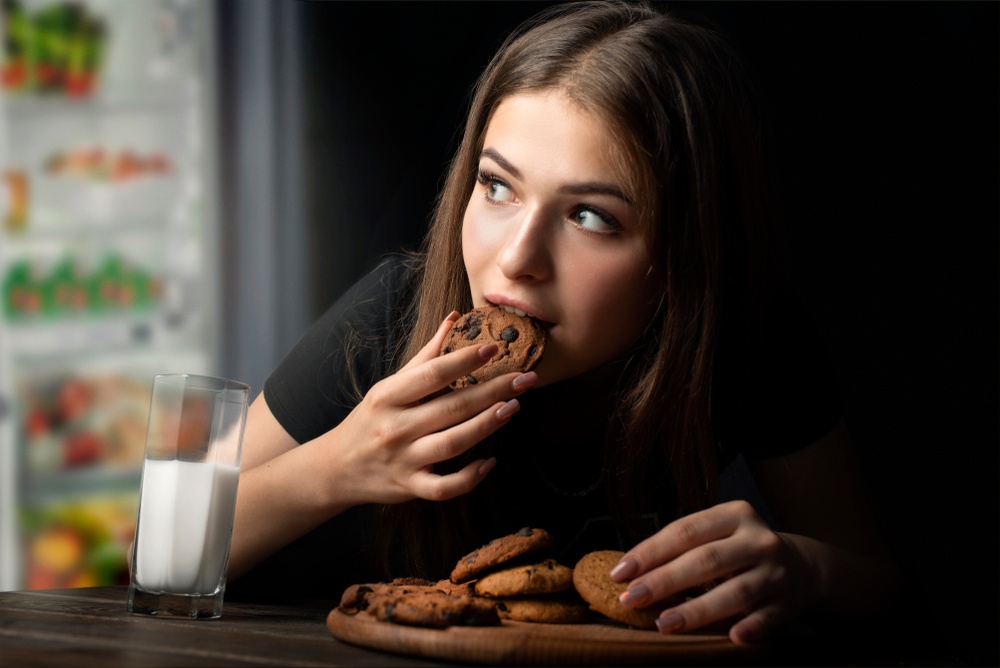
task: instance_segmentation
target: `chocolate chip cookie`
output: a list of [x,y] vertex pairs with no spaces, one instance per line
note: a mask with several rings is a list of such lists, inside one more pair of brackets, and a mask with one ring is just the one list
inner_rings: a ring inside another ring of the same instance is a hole
[[619,596],[627,589],[627,584],[611,581],[610,572],[623,556],[625,552],[606,550],[588,553],[582,557],[573,569],[573,580],[575,588],[592,609],[607,617],[641,629],[656,629],[655,620],[663,610],[684,601],[685,597],[671,597],[647,607],[628,609],[622,607]]
[[550,548],[553,542],[552,536],[543,529],[526,527],[513,534],[494,539],[487,544],[459,559],[450,576],[451,581],[455,583],[466,582],[500,565],[520,556]]
[[529,564],[500,569],[480,577],[475,583],[475,592],[479,595],[493,598],[525,595],[546,594],[565,591],[573,588],[572,569],[557,562],[553,559],[547,559],[539,563]]
[[[447,580],[437,583],[416,578],[398,578],[389,583],[353,584],[343,592],[338,609],[346,614],[354,615],[367,613],[382,621],[413,626],[440,628],[456,625],[477,626],[498,624],[500,619],[495,603],[484,598],[474,596],[471,585],[456,585]],[[450,591],[443,591],[437,587],[441,583]]]
[[590,613],[587,604],[573,594],[573,596],[564,595],[516,597],[496,599],[496,605],[500,618],[518,621],[540,623],[569,624],[580,624],[587,621]]
[[366,611],[380,620],[402,625],[438,628],[445,628],[449,626],[486,626],[500,624],[500,618],[495,603],[487,599],[468,596],[454,596],[438,591],[371,594],[368,598]]
[[452,382],[450,386],[455,390],[482,382],[513,371],[525,372],[534,368],[544,353],[546,330],[531,316],[519,316],[502,308],[490,306],[477,308],[463,315],[455,322],[442,345],[441,355],[472,345],[484,345],[492,342],[498,345],[499,350],[488,362],[474,372]]

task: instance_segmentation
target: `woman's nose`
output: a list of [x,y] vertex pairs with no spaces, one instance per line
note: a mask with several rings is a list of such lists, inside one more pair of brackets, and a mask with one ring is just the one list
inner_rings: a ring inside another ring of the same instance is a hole
[[498,252],[497,265],[509,280],[541,280],[549,277],[552,270],[552,257],[551,253],[552,237],[551,225],[543,210],[525,210],[517,224],[512,227],[509,237]]

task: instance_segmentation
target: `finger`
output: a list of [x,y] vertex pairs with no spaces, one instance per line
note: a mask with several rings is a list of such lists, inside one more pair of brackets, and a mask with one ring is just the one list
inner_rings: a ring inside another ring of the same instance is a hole
[[730,628],[728,637],[736,644],[754,644],[762,641],[773,632],[792,620],[793,615],[783,609],[774,602],[762,605]]
[[482,366],[498,352],[498,346],[494,342],[479,347],[471,346],[455,351],[446,355],[433,357],[409,368],[404,369],[388,379],[387,391],[393,393],[395,401],[402,405],[413,404],[445,388],[455,379],[468,374]]
[[754,565],[754,552],[741,541],[730,539],[714,541],[697,547],[631,581],[620,599],[624,608],[641,607],[697,587],[707,582],[741,571]]
[[496,463],[496,458],[480,459],[469,464],[459,471],[445,475],[438,475],[425,470],[414,475],[413,482],[413,491],[417,497],[434,501],[444,501],[470,492],[483,480]]
[[746,502],[730,502],[688,515],[673,522],[653,536],[641,542],[627,552],[611,572],[612,580],[621,582],[635,578],[647,572],[658,565],[672,560],[698,546],[731,535],[737,528],[745,510],[737,504]]
[[447,429],[428,435],[414,442],[410,449],[410,454],[416,466],[422,468],[451,459],[465,452],[496,431],[509,421],[520,410],[520,404],[516,398],[509,401],[496,403],[472,418]]
[[669,633],[694,630],[724,620],[741,618],[747,615],[748,611],[756,609],[773,594],[773,586],[762,569],[755,569],[726,581],[702,595],[690,598],[684,602],[662,612],[657,621],[657,625],[662,633]]
[[459,312],[452,310],[441,323],[431,339],[401,370],[407,369],[428,360],[438,356],[445,337],[452,326],[459,316]]
[[459,392],[448,393],[411,409],[415,420],[419,422],[426,433],[437,432],[470,419],[499,402],[505,402],[533,387],[537,382],[538,378],[535,372],[518,373],[514,372],[466,388]]

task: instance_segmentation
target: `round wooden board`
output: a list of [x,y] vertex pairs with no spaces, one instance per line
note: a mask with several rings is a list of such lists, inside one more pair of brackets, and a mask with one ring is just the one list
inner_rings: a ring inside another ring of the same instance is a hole
[[758,652],[744,646],[735,645],[725,635],[700,635],[694,634],[662,635],[653,631],[634,630],[620,625],[595,623],[568,625],[503,621],[500,626],[470,627],[453,627],[438,629],[405,626],[379,621],[369,614],[348,615],[334,608],[327,617],[327,626],[334,637],[344,642],[382,651],[457,662],[499,665],[573,665],[732,664],[750,660]]

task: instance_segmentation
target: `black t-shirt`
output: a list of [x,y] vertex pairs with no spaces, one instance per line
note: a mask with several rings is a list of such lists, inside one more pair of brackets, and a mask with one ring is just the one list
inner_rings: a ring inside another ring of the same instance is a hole
[[[520,397],[522,410],[492,438],[477,446],[482,456],[497,455],[497,466],[469,497],[469,512],[477,514],[469,549],[525,526],[542,526],[556,537],[556,556],[570,564],[591,549],[626,549],[611,517],[602,471],[608,413],[601,400],[567,382],[529,391]],[[413,274],[399,258],[389,258],[352,288],[309,329],[266,381],[264,391],[268,406],[279,423],[299,444],[314,439],[341,423],[372,385],[393,371],[392,353],[405,333],[406,308],[414,296]],[[810,444],[834,427],[842,411],[836,384],[817,332],[794,301],[788,300],[769,318],[765,348],[755,357],[758,366],[744,365],[737,381],[726,383],[723,407],[715,407],[716,433],[721,435],[719,469],[740,453],[749,459],[779,456]],[[305,579],[314,595],[336,599],[348,583],[377,580],[381,575],[372,571],[368,537],[375,517],[370,506],[360,506],[343,513],[281,551],[229,587],[232,591],[253,590],[256,595],[286,591]],[[642,518],[651,533],[675,518],[672,503],[665,493],[661,503]]]

